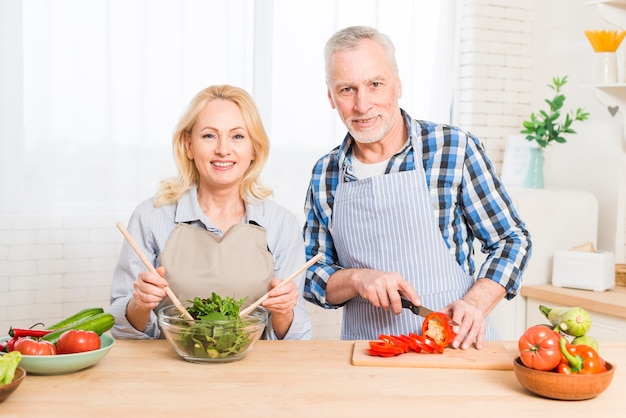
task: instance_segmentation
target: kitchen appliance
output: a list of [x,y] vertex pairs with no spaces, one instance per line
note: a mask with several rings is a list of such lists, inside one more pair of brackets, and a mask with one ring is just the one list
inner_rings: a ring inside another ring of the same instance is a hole
[[615,288],[615,269],[614,254],[610,252],[557,251],[554,255],[552,282],[552,286],[598,291],[605,291]]

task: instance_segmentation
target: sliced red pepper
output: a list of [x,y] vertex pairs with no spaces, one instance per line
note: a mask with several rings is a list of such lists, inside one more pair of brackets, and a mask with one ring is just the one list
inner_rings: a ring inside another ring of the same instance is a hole
[[391,343],[403,349],[404,352],[408,352],[410,351],[410,347],[409,343],[403,340],[400,336],[390,335],[389,334],[389,339]]
[[404,353],[404,349],[393,344],[393,343],[382,341],[370,341],[369,343],[370,349],[378,353],[381,353],[395,355]]
[[366,350],[369,355],[383,357],[392,357],[400,354],[402,353],[386,353],[380,352],[372,349],[368,349]]
[[419,353],[423,350],[421,348],[414,339],[407,335],[403,334],[399,336],[399,338],[407,343],[409,347],[409,350],[418,353]]
[[433,340],[427,337],[423,337],[425,344],[432,348],[434,353],[439,354],[443,354],[444,350],[444,346],[438,344]]
[[412,338],[413,338],[416,343],[420,348],[422,352],[427,353],[434,353],[435,349],[426,343],[425,338],[415,333],[411,333],[408,335]]

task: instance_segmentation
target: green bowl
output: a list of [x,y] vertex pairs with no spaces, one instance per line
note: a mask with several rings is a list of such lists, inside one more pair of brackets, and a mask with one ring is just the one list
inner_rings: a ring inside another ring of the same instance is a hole
[[[28,374],[37,375],[55,375],[72,373],[89,367],[95,364],[108,354],[115,342],[114,338],[106,334],[101,336],[101,348],[97,350],[73,354],[49,355],[45,356],[23,355],[19,365],[26,370]],[[0,338],[0,342],[5,341],[11,337],[6,337]]]

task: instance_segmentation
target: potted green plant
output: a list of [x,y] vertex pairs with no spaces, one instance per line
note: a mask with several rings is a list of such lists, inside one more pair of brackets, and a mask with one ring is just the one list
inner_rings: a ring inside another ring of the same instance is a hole
[[519,132],[526,135],[525,140],[534,141],[536,146],[530,149],[531,155],[524,185],[533,188],[543,188],[543,165],[544,159],[543,152],[546,147],[553,143],[566,143],[566,134],[575,134],[572,124],[576,121],[583,121],[588,119],[589,113],[580,108],[566,113],[563,121],[562,110],[566,97],[561,91],[563,87],[567,82],[567,75],[561,78],[554,77],[548,87],[554,91],[554,98],[545,100],[549,107],[548,111],[540,110],[538,114],[532,112],[529,120],[522,121],[524,129]]

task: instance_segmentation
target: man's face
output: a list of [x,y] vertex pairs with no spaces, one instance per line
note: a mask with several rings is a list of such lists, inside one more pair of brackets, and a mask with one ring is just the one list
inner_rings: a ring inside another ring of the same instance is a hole
[[328,84],[328,95],[332,108],[337,110],[340,117],[355,140],[362,143],[370,143],[377,142],[385,138],[399,114],[399,107],[398,100],[401,96],[401,82],[395,70],[389,61],[383,47],[376,42],[368,39],[360,40],[357,48],[335,52],[331,58]]

